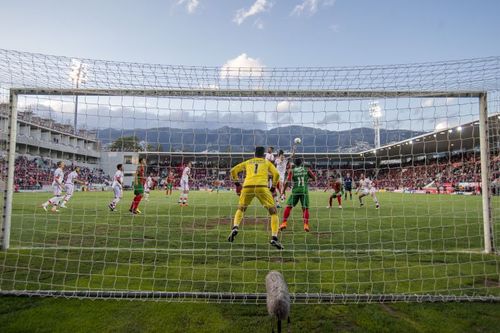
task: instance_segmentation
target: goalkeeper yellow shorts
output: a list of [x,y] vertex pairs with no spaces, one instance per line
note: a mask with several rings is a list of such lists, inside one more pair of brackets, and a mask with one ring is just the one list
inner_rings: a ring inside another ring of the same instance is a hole
[[264,207],[268,209],[275,206],[274,200],[272,195],[268,187],[264,185],[265,186],[245,186],[242,190],[239,199],[239,205],[244,207],[248,207],[251,203],[254,198],[257,198]]

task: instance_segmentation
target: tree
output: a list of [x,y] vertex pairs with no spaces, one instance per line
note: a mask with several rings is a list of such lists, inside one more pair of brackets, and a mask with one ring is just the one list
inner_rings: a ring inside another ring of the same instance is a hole
[[112,151],[141,151],[143,150],[141,146],[139,138],[136,136],[125,136],[117,139],[111,144],[110,149]]

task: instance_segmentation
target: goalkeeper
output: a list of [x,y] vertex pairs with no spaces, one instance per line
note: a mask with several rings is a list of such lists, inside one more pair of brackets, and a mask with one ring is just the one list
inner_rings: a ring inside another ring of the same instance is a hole
[[[251,203],[255,196],[259,201],[268,211],[271,217],[272,238],[270,244],[278,249],[283,249],[282,245],[279,241],[277,236],[279,229],[279,221],[275,204],[272,194],[275,190],[276,185],[279,179],[279,174],[274,164],[264,158],[265,152],[265,147],[256,147],[255,152],[255,157],[241,163],[231,169],[231,179],[235,182],[237,195],[239,193],[239,204],[234,219],[233,227],[228,238],[228,242],[233,242],[235,237],[238,233],[239,226],[243,218],[245,212],[247,208]],[[245,171],[245,179],[242,187],[238,181],[238,174]],[[272,175],[272,182],[271,191],[268,187],[268,176]]]

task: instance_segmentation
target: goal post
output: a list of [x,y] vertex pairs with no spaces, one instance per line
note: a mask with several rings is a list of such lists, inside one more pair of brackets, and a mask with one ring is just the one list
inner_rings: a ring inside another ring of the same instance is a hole
[[8,138],[7,176],[5,189],[4,190],[4,201],[2,225],[2,250],[8,250],[10,245],[10,229],[12,217],[12,206],[14,186],[14,175],[16,151],[17,123],[17,93],[13,91],[10,93],[9,106],[9,115]]
[[487,93],[481,93],[479,97],[480,146],[481,170],[482,204],[483,208],[484,250],[487,254],[496,252],[495,251],[493,236],[493,227],[491,209],[491,204],[490,165],[489,133],[488,128],[488,118],[487,97]]

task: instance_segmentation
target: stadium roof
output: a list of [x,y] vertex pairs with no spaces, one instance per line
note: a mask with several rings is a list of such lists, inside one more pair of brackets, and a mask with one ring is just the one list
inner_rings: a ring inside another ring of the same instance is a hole
[[[398,158],[404,156],[439,153],[462,150],[472,150],[479,145],[479,121],[475,121],[453,127],[438,130],[398,142],[383,146],[377,149],[373,149],[360,153],[362,156],[376,156],[379,158]],[[488,117],[488,124],[490,131],[494,129],[498,130],[500,127],[500,113],[492,115]],[[490,138],[493,136],[490,133]]]

